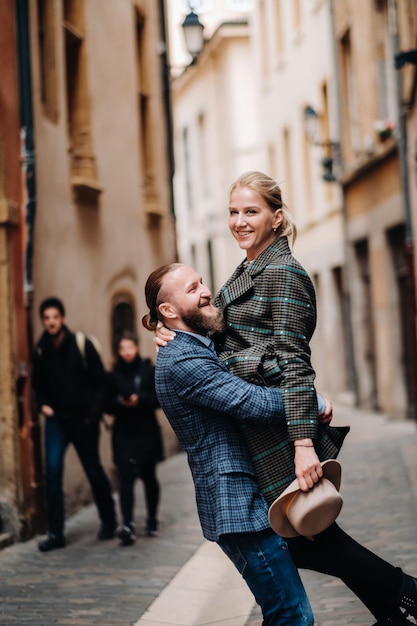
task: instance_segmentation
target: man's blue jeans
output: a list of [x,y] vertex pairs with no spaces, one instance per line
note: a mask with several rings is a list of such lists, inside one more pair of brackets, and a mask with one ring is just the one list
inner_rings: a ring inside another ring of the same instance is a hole
[[115,525],[115,509],[109,481],[100,462],[98,449],[99,437],[99,422],[95,420],[91,421],[80,418],[63,420],[56,416],[52,416],[45,419],[45,447],[46,493],[48,525],[48,532],[56,536],[62,536],[64,532],[64,505],[63,482],[64,456],[69,443],[73,444],[91,486],[101,521],[110,525]]
[[314,622],[313,612],[297,570],[284,539],[269,529],[261,532],[222,535],[217,543],[233,563],[243,577],[261,608],[263,615],[263,626],[313,626]]

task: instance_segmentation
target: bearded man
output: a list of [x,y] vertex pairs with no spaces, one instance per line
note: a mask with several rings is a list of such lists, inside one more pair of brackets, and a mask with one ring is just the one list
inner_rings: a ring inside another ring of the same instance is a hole
[[223,313],[211,304],[211,293],[194,269],[181,264],[170,264],[157,269],[149,276],[145,289],[146,301],[150,312],[141,320],[148,330],[154,331],[159,321],[176,333],[176,338],[158,351],[155,374],[156,390],[161,405],[187,455],[194,482],[198,513],[205,538],[218,544],[239,570],[262,609],[265,625],[314,626],[313,612],[298,573],[284,540],[272,531],[268,522],[268,506],[259,488],[250,456],[239,428],[239,421],[255,420],[259,423],[276,423],[285,420],[280,390],[253,385],[229,373],[216,354],[209,335],[224,330]]

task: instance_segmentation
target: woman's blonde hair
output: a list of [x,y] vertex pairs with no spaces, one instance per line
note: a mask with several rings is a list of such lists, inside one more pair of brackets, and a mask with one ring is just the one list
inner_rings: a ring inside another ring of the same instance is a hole
[[229,192],[229,200],[233,191],[240,187],[248,187],[259,194],[269,206],[273,212],[281,208],[283,212],[283,220],[276,233],[277,237],[282,236],[287,236],[293,246],[297,233],[297,229],[293,217],[288,208],[284,203],[282,199],[282,193],[278,184],[270,176],[258,171],[248,171],[239,176],[237,180],[231,185]]

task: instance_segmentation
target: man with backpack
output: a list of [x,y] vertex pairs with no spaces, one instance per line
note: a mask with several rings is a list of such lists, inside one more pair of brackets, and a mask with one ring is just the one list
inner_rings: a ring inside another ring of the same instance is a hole
[[81,333],[72,333],[66,325],[64,304],[58,298],[50,297],[41,303],[39,311],[44,331],[35,347],[33,358],[33,384],[36,396],[37,409],[44,415],[46,494],[48,533],[47,538],[38,544],[39,550],[43,552],[65,547],[64,522],[63,466],[65,452],[69,444],[73,444],[91,486],[101,522],[98,539],[103,540],[113,539],[116,527],[115,507],[110,484],[99,459],[99,440],[104,371],[102,361],[92,340]]

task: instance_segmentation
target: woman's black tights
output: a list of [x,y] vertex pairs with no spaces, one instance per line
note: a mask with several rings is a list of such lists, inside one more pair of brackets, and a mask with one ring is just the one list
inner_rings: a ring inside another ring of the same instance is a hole
[[118,466],[120,507],[122,512],[123,522],[125,525],[133,521],[134,501],[134,485],[135,481],[139,476],[142,480],[144,485],[145,499],[147,511],[147,517],[156,519],[158,506],[159,502],[160,488],[158,480],[156,476],[156,463],[145,463],[136,465],[132,464],[127,464]]
[[388,617],[392,609],[392,601],[401,588],[402,582],[402,570],[393,566],[359,544],[334,523],[328,529],[317,535],[312,540],[304,537],[296,537],[287,540],[290,551],[297,568],[303,568],[335,576],[343,581],[363,603],[378,620]]

